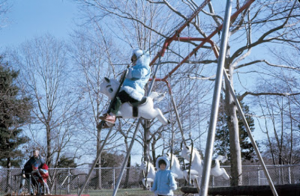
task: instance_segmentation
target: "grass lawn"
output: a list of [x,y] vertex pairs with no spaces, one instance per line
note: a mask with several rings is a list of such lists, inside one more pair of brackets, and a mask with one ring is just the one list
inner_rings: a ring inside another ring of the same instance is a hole
[[[134,188],[130,189],[118,189],[117,196],[154,196],[154,193],[148,190],[144,190],[141,188]],[[104,189],[102,190],[91,190],[85,191],[81,194],[83,195],[96,196],[111,196],[113,193],[113,189]],[[51,195],[77,195],[77,191],[73,190],[69,193],[71,194],[68,194],[64,192],[58,192],[55,194],[54,190]],[[180,190],[180,188],[179,186],[175,192],[174,190],[174,196],[180,196],[183,194]],[[14,196],[17,194],[11,194],[13,195],[8,195],[10,196]],[[29,196],[29,194],[21,194],[24,195]]]
[[[118,189],[117,196],[154,196],[154,193],[148,190],[144,190],[141,188],[137,188],[133,189]],[[82,194],[87,194],[91,196],[111,196],[113,192],[113,189],[109,190],[107,189],[103,189],[105,190],[89,190],[88,193],[83,192],[85,193]],[[174,190],[174,195],[182,195],[182,191],[181,193],[179,186],[178,188],[175,192]]]

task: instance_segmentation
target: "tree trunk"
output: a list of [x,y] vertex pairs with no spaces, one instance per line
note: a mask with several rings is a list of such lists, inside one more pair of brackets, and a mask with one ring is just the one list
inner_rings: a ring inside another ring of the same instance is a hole
[[[241,154],[239,136],[239,130],[237,114],[237,108],[229,89],[230,87],[226,86],[226,94],[225,99],[227,116],[228,116],[227,122],[229,130],[230,145],[231,165],[231,173],[232,177],[231,182],[231,186],[237,186],[242,185],[242,173]],[[226,70],[228,70],[228,76],[229,74],[231,85],[233,82],[233,73],[234,69],[230,65],[230,64],[227,57],[225,66]],[[229,54],[229,48],[226,53]],[[228,57],[229,55],[226,56]]]
[[51,153],[51,130],[49,125],[46,125],[46,130],[47,134],[46,138],[47,136],[47,153],[46,158],[47,162],[46,162],[49,168],[53,167],[52,166]]
[[7,185],[5,191],[6,193],[10,191],[11,189],[11,161],[9,157],[7,159],[7,174],[6,183]]
[[[144,160],[146,161],[150,161],[149,150],[150,152],[149,148],[150,144],[150,138],[149,127],[149,123],[146,119],[144,122],[145,122],[143,127],[144,129],[144,144],[143,148]],[[147,187],[144,186],[144,190],[147,190]],[[146,173],[147,175],[147,170]],[[154,160],[154,157],[153,158]]]
[[292,112],[290,98],[288,98],[289,110],[290,128],[291,126],[290,131],[290,149],[288,159],[288,163],[286,164],[293,164],[293,140],[294,140],[293,137],[293,121]]
[[150,149],[149,151],[150,147],[149,149],[150,144],[150,140],[149,125],[148,127],[149,122],[146,120],[145,119],[145,123],[143,127],[144,129],[144,143],[143,150],[144,156],[146,160],[146,161],[150,161],[149,153]]
[[[101,172],[101,155],[100,153],[99,158],[95,167],[96,171],[96,178],[95,189],[102,189],[102,181],[101,177],[102,179]],[[101,146],[101,132],[99,129],[97,132],[97,153],[96,157],[99,153],[99,150]]]
[[[152,150],[153,163],[155,167],[156,165],[155,166],[156,163],[156,154],[155,150]],[[151,144],[151,148],[154,149],[155,149],[156,141],[153,141]]]
[[[130,174],[129,171],[131,170],[127,169],[126,172],[124,187],[124,188],[128,188],[129,174]],[[125,144],[126,152],[128,152],[129,148],[127,139],[129,138],[125,137],[124,140]],[[130,167],[131,163],[131,155],[129,155],[127,163],[127,168]]]

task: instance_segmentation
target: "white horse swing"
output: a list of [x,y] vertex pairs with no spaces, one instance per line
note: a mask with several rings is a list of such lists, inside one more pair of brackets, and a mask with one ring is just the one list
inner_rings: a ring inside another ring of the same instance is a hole
[[[182,147],[181,156],[185,159],[190,161],[190,169],[191,179],[195,180],[199,183],[197,184],[193,183],[193,185],[199,186],[201,182],[202,173],[203,169],[203,164],[202,159],[200,154],[197,150],[190,146],[186,146],[185,143]],[[220,167],[220,161],[224,163],[224,162],[228,159],[224,156],[219,155],[219,156],[213,159],[213,163],[211,169],[210,175],[214,176],[215,177],[221,177],[225,180],[229,180],[230,178],[225,169]]]
[[147,161],[142,161],[141,164],[140,169],[142,170],[144,178],[142,180],[143,185],[148,189],[150,190],[155,177],[156,171],[154,166],[151,162]]
[[[156,92],[150,92],[152,93],[148,96],[144,97],[140,102],[136,103],[132,103],[126,102],[121,105],[118,114],[115,116],[120,117],[127,119],[130,118],[139,118],[141,117],[148,120],[155,118],[156,118],[164,125],[166,125],[170,123],[164,116],[159,108],[154,108],[154,105],[153,100],[155,100],[160,101],[163,97],[164,99],[164,94],[160,94]],[[100,85],[100,92],[106,95],[111,100],[115,99],[117,92],[119,92],[120,88],[121,87],[124,80],[127,72],[126,71],[121,79],[121,82],[115,79],[108,79],[106,76],[103,81]]]

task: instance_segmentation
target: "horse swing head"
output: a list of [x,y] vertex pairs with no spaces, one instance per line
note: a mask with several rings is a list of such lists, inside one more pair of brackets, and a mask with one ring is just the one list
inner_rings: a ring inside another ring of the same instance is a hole
[[[141,170],[145,172],[146,172],[147,168],[147,163],[146,161],[142,161],[140,167]],[[149,166],[148,168],[149,169]],[[149,170],[148,170],[148,171],[149,171]]]
[[[192,153],[192,147],[190,146],[186,146],[184,143],[181,148],[181,157],[182,157],[187,160],[189,161],[190,159],[190,157]],[[192,158],[193,160],[193,157]]]
[[114,79],[110,79],[106,77],[105,77],[103,81],[100,85],[100,92],[104,94],[110,98],[108,99],[113,99],[115,95],[116,94],[120,84],[118,80]]

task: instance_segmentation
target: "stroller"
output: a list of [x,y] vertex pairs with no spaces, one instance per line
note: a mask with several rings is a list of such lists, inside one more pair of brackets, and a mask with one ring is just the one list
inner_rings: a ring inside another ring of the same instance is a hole
[[41,195],[50,194],[49,185],[48,187],[47,180],[49,176],[48,170],[48,166],[45,164],[43,164],[42,168],[38,169],[39,168],[33,168],[32,175],[32,182],[35,187],[37,187],[37,195]]

